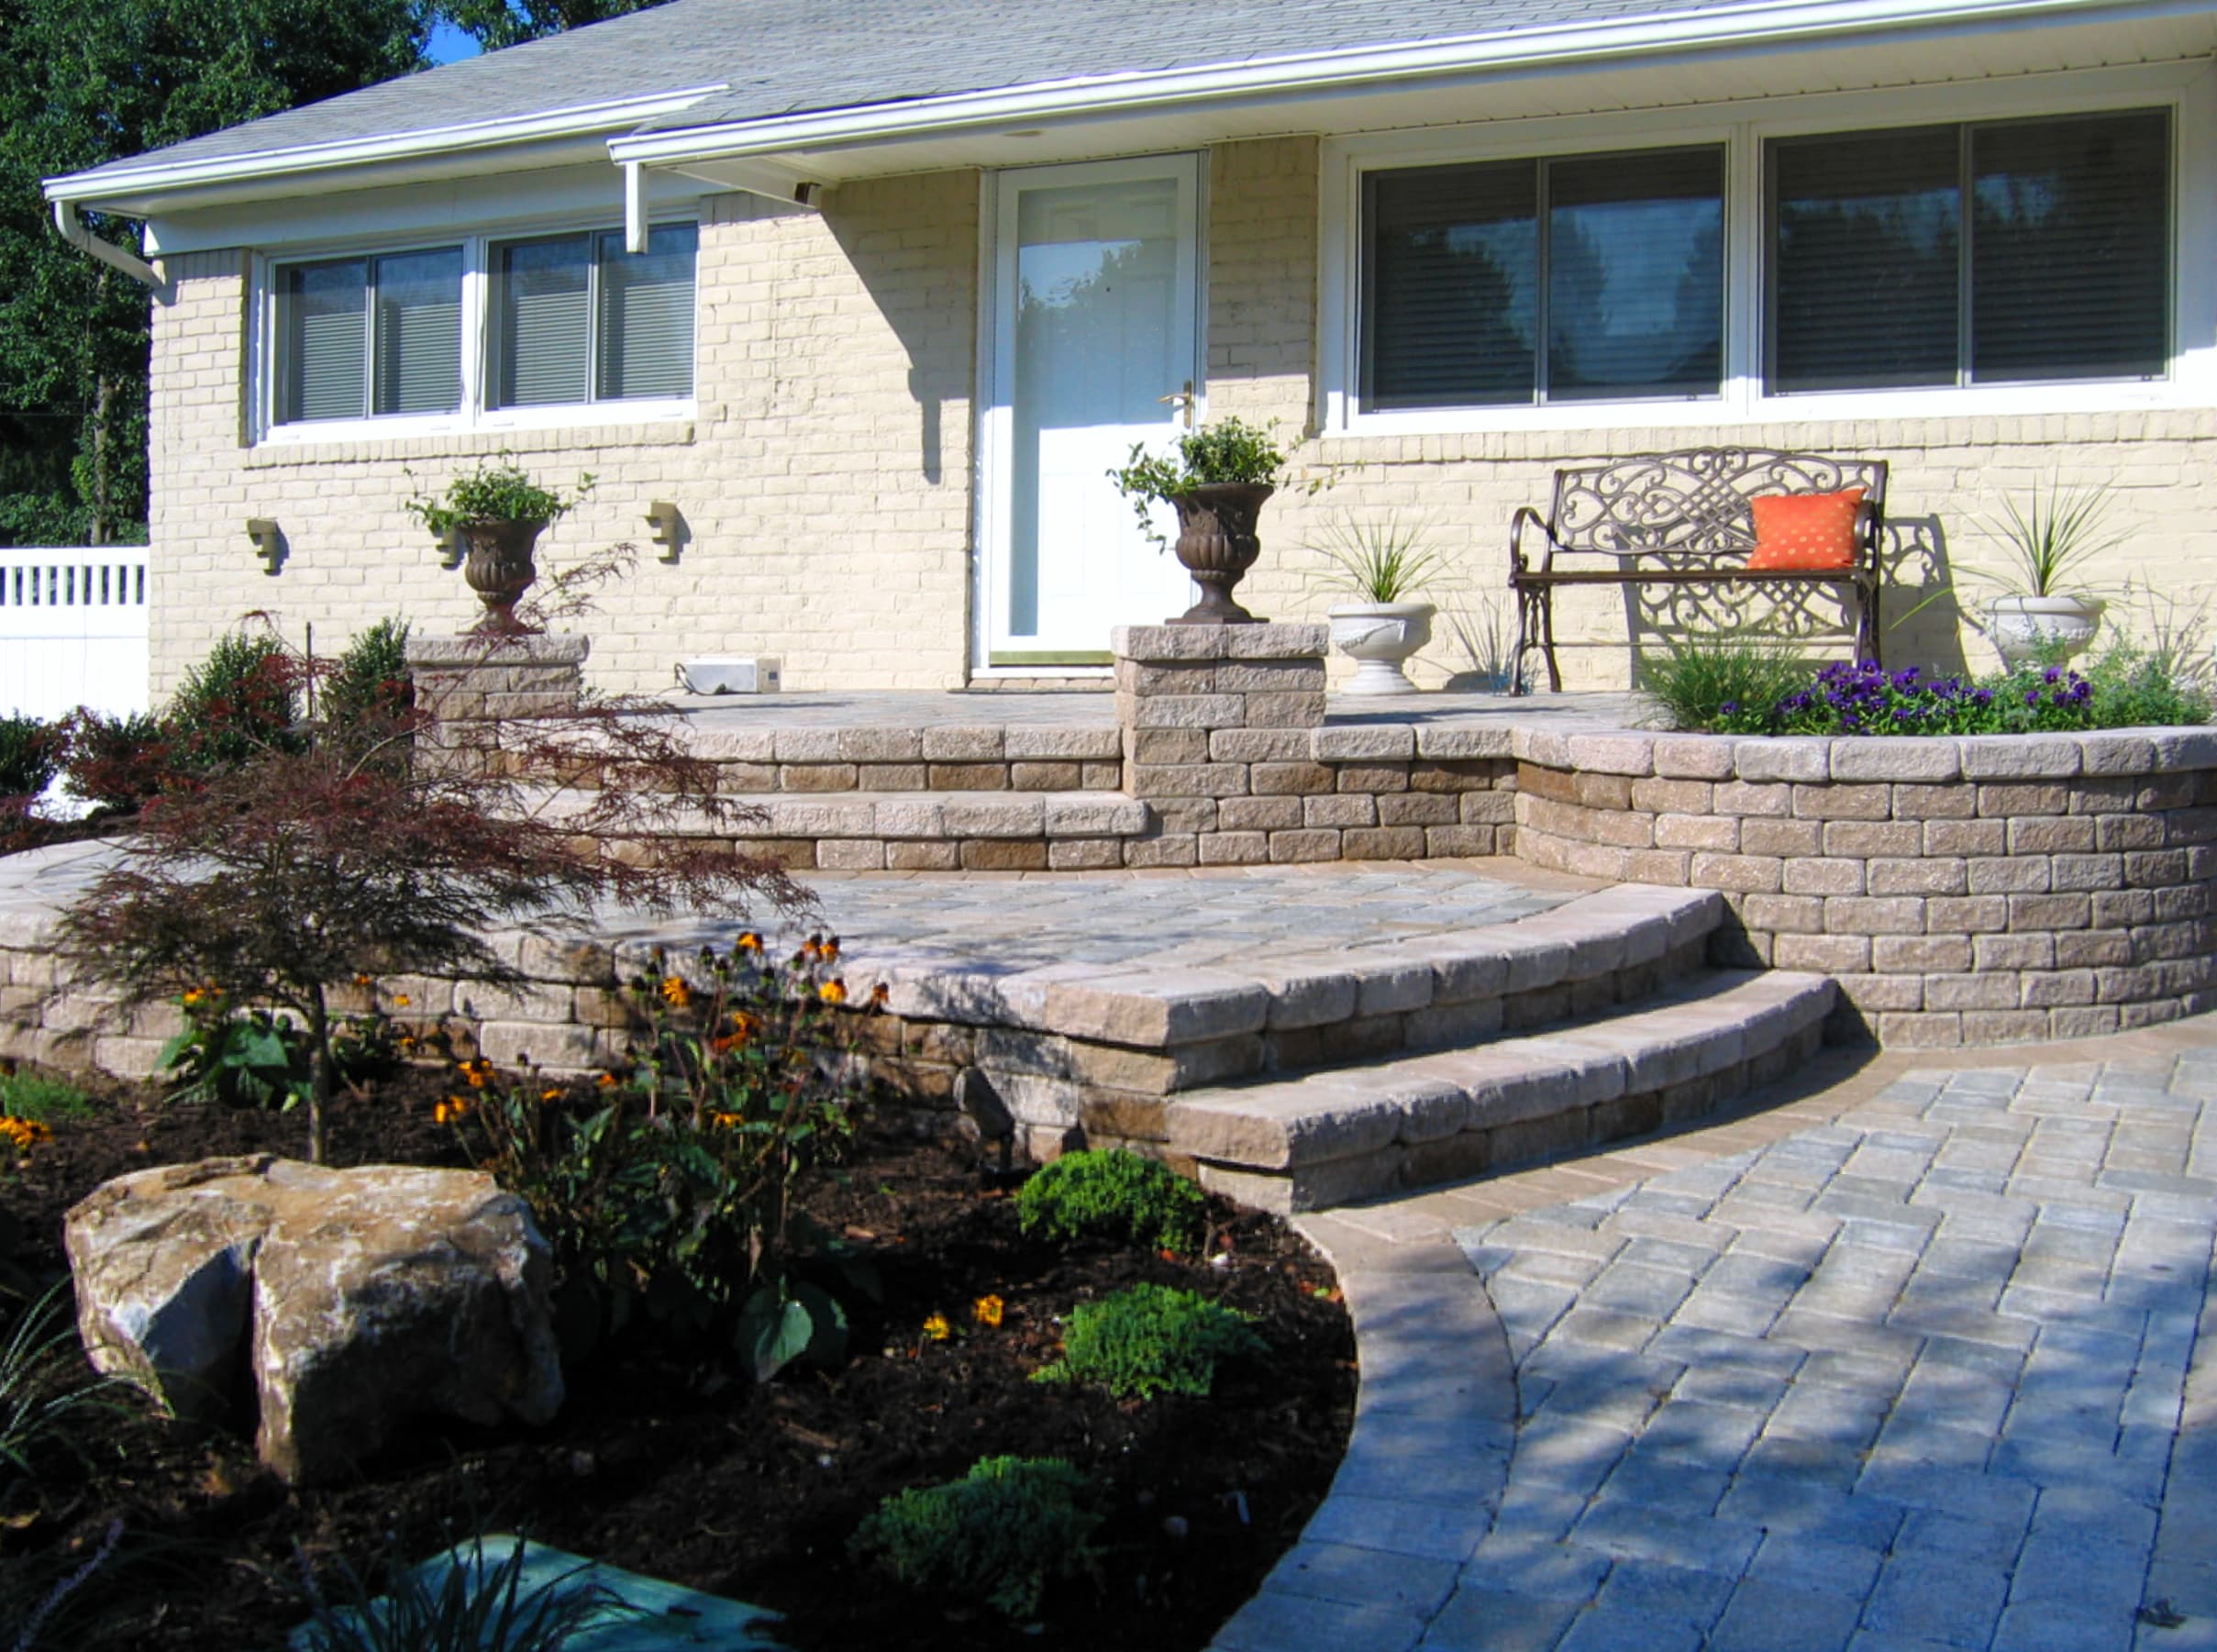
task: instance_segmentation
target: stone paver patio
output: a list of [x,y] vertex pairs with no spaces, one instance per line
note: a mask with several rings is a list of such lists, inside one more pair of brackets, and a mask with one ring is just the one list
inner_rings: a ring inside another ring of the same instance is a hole
[[1346,1469],[1302,1544],[1220,1639],[1222,1648],[1665,1649],[2173,1648],[2217,1646],[2217,1319],[2207,1305],[2217,1209],[2217,1017],[2121,1038],[1936,1065],[1882,1057],[1859,1075],[1741,1120],[1509,1177],[1306,1219],[1342,1269],[1363,1342],[1364,1404]]

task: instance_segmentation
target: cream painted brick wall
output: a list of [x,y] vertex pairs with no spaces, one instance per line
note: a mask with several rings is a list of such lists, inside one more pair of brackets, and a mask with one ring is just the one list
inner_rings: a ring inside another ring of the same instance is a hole
[[[544,480],[601,477],[595,499],[548,536],[551,561],[629,538],[642,560],[589,622],[595,687],[656,690],[684,654],[779,654],[791,688],[947,688],[963,681],[968,624],[980,178],[956,172],[845,185],[828,194],[823,214],[778,213],[737,194],[710,201],[701,233],[700,416],[696,423],[252,451],[243,446],[244,254],[205,254],[170,261],[177,296],[155,313],[154,687],[165,693],[218,631],[251,610],[270,611],[294,640],[313,622],[321,649],[386,613],[436,631],[470,623],[474,601],[400,507],[411,488],[404,465],[430,485],[504,446]],[[1646,449],[1723,443],[1879,454],[1894,461],[1890,514],[1958,563],[1992,556],[1979,518],[2038,480],[2112,485],[2126,542],[2092,577],[2161,591],[2188,606],[2217,591],[2217,410],[1659,428],[1319,441],[1313,437],[1319,146],[1305,137],[1219,145],[1210,156],[1208,412],[1276,423],[1302,467],[1335,477],[1321,494],[1282,493],[1264,513],[1264,557],[1241,590],[1253,611],[1280,619],[1319,618],[1335,599],[1314,546],[1335,518],[1403,514],[1447,552],[1460,578],[1434,594],[1447,606],[1506,617],[1507,527],[1518,504],[1546,505],[1555,465]],[[1632,660],[1623,593],[1564,593],[1557,615],[1569,687],[1621,687]],[[1989,669],[1992,654],[1941,602],[1888,635],[1889,660]],[[678,565],[660,562],[638,513],[657,497],[679,504],[693,536]],[[1888,612],[1902,616],[1932,589],[1934,557],[1920,549],[1899,568]],[[243,529],[255,515],[278,520],[291,549],[281,573],[264,575]],[[1444,618],[1413,670],[1429,685],[1464,666]]]
[[[541,561],[556,565],[626,539],[639,548],[639,563],[577,627],[593,635],[592,681],[603,690],[649,691],[666,686],[681,656],[767,652],[783,658],[787,686],[945,689],[963,680],[969,563],[979,178],[971,172],[848,184],[828,194],[821,214],[773,211],[738,194],[704,202],[699,259],[698,419],[686,423],[306,447],[245,447],[246,255],[236,251],[170,260],[174,301],[156,309],[153,419],[153,679],[165,694],[220,631],[251,611],[267,612],[294,644],[312,623],[320,652],[385,614],[438,632],[471,623],[476,601],[402,507],[405,498],[505,448],[538,479],[566,486],[582,471],[599,478],[594,495],[542,540]],[[656,498],[677,503],[692,536],[676,565],[661,561],[641,515]],[[250,516],[276,519],[289,552],[279,573],[266,574],[243,530]]]
[[[1333,480],[1313,497],[1284,492],[1263,513],[1263,556],[1240,590],[1252,611],[1280,620],[1315,619],[1343,596],[1321,578],[1329,565],[1313,549],[1338,519],[1374,523],[1395,512],[1447,553],[1458,577],[1430,595],[1477,618],[1491,604],[1507,638],[1513,618],[1507,593],[1509,522],[1518,505],[1547,506],[1554,467],[1621,454],[1714,444],[1875,455],[1890,459],[1889,520],[1911,536],[1884,599],[1890,623],[1919,606],[1945,566],[1992,564],[2001,554],[1982,519],[1997,515],[2002,494],[2023,495],[2034,484],[2102,485],[2114,491],[2112,524],[2128,538],[2087,575],[2091,585],[2136,588],[2135,601],[2112,604],[2112,618],[2150,635],[2151,620],[2217,597],[2217,410],[1722,426],[1303,441],[1294,461]],[[1317,146],[1301,138],[1223,146],[1212,157],[1208,411],[1276,423],[1282,438],[1313,431],[1318,208]],[[1567,688],[1621,688],[1628,679],[1632,616],[1624,593],[1602,589],[1560,593],[1556,615]],[[1944,599],[1887,631],[1888,661],[1994,670],[1996,655]],[[1435,642],[1411,668],[1426,687],[1468,666],[1442,615]],[[1844,654],[1845,637],[1827,636],[1813,646]],[[1335,682],[1352,672],[1351,661],[1334,659]]]

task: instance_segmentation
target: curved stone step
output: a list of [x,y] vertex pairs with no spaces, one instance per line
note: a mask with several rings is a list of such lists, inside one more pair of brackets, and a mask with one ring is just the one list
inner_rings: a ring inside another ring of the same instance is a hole
[[1697,1115],[1746,1087],[1779,1077],[1818,1046],[1837,990],[1827,978],[1794,972],[1706,971],[1635,1010],[1520,1037],[1274,1082],[1186,1092],[1171,1099],[1165,1113],[1168,1148],[1196,1160],[1203,1184],[1246,1202],[1282,1212],[1320,1208],[1408,1187],[1466,1178],[1489,1170],[1653,1129],[1667,1121]]

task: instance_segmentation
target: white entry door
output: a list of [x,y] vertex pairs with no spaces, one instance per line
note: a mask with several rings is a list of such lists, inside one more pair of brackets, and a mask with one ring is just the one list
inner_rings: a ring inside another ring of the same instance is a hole
[[983,418],[986,463],[980,625],[984,665],[1020,668],[1106,663],[1112,626],[1158,623],[1192,604],[1192,584],[1170,553],[1155,549],[1106,476],[1139,441],[1161,449],[1182,428],[1198,385],[1197,166],[1192,155],[1006,172],[998,177],[991,392]]

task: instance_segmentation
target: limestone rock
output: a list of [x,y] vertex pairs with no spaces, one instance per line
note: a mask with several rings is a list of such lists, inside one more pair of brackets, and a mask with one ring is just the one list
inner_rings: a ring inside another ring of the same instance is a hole
[[206,1420],[222,1414],[247,1357],[259,1407],[261,1460],[290,1480],[313,1482],[343,1474],[413,1417],[447,1414],[486,1425],[508,1416],[540,1424],[558,1410],[564,1394],[549,1310],[551,1257],[525,1204],[482,1172],[393,1167],[338,1170],[263,1156],[153,1169],[108,1181],[69,1213],[65,1237],[77,1291],[81,1334],[97,1369],[137,1380],[178,1415]]

